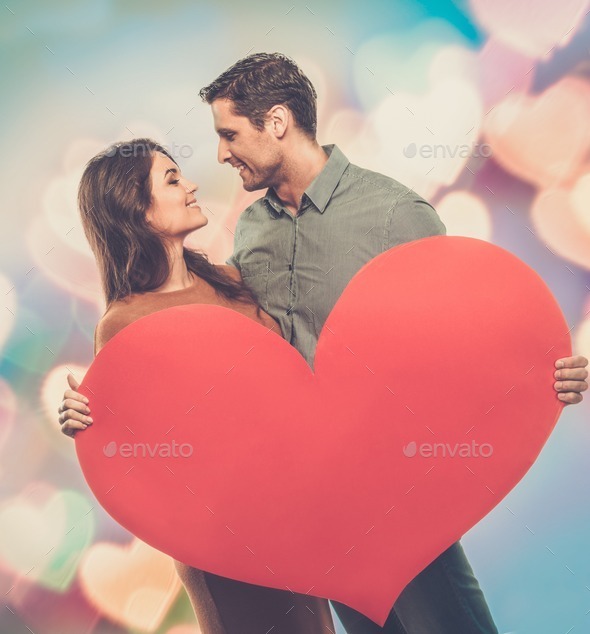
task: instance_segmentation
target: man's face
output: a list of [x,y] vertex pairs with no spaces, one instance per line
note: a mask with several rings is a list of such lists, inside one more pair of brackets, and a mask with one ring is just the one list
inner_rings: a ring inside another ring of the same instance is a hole
[[232,112],[232,102],[227,99],[216,99],[211,104],[214,120],[215,129],[219,136],[218,159],[219,163],[227,163],[236,168],[241,176],[244,188],[249,192],[276,185],[282,163],[282,159],[278,139],[272,134],[270,123],[261,131],[255,128],[247,117],[237,115]]

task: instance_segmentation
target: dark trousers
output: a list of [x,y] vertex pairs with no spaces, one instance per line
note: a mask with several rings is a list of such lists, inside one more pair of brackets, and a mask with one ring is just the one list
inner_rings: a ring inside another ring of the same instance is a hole
[[333,606],[348,634],[372,634],[376,633],[397,634],[499,634],[484,597],[461,545],[457,542],[444,552],[408,584],[396,602],[383,628],[349,607],[333,601]]
[[335,632],[328,601],[314,597],[245,583],[208,573],[175,561],[175,566],[190,599],[203,634],[329,634]]

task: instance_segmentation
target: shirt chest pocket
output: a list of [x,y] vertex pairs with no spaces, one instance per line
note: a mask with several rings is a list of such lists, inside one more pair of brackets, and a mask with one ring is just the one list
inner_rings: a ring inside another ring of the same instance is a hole
[[266,311],[269,311],[268,300],[268,285],[270,269],[270,260],[258,260],[242,264],[240,269],[243,281],[255,294],[262,309]]

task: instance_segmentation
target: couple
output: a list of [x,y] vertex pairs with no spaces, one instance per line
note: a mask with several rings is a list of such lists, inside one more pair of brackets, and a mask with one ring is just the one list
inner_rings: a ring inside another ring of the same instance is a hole
[[[209,303],[233,308],[283,335],[312,366],[318,336],[327,317],[348,282],[365,263],[391,247],[428,236],[444,234],[446,230],[431,205],[392,178],[352,165],[336,146],[319,146],[316,140],[316,91],[295,63],[282,54],[253,54],[237,62],[199,93],[210,104],[219,141],[218,160],[237,168],[246,191],[268,190],[240,215],[236,230],[234,251],[226,266],[211,265],[205,256],[182,247],[187,235],[208,223],[195,198],[196,185],[183,176],[178,165],[162,147],[146,138],[116,145],[89,161],[79,188],[79,205],[85,232],[98,262],[108,308],[95,330],[95,354],[118,331],[142,316],[180,304]],[[454,544],[426,568],[403,590],[383,628],[346,606],[332,604],[349,634],[380,632],[414,634],[487,634],[498,633],[484,598],[460,544]],[[185,586],[204,634],[313,634],[334,630],[327,601],[230,580],[176,562],[177,571]],[[579,403],[587,386],[587,359],[579,356],[556,361],[556,396],[566,403]],[[63,433],[72,436],[92,423],[87,399],[76,391],[78,384],[72,375],[59,410]]]

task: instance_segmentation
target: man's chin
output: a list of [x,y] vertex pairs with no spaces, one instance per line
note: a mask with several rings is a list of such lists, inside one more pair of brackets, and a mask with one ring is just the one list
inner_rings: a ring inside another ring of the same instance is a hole
[[245,191],[252,192],[257,191],[266,188],[266,185],[262,183],[252,182],[247,181],[243,180],[243,187]]

